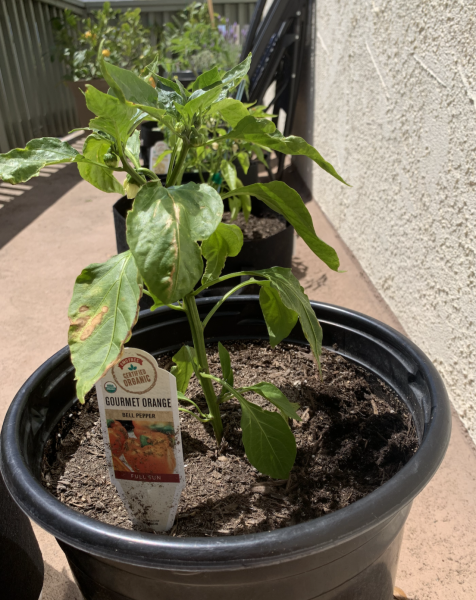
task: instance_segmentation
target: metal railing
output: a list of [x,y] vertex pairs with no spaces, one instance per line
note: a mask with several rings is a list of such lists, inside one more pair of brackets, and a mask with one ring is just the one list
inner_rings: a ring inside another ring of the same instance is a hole
[[[58,0],[0,0],[0,152],[7,152],[10,148],[23,147],[31,138],[47,136],[63,136],[76,125],[75,107],[71,93],[64,83],[65,67],[58,61],[50,60],[53,43],[51,20],[59,15],[66,8],[80,15],[86,15],[88,11],[102,7],[104,1]],[[188,5],[191,0],[111,0],[112,8],[141,8],[143,21],[147,26],[160,25],[169,20],[174,13]],[[242,26],[249,23],[257,0],[222,0],[214,4],[215,11]]]

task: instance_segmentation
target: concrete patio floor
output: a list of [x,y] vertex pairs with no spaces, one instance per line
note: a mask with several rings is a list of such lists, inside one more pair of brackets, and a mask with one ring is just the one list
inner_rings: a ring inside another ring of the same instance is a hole
[[[116,253],[111,206],[119,196],[104,194],[81,180],[74,165],[50,168],[42,177],[34,179],[21,189],[0,183],[0,329],[2,333],[0,360],[5,374],[0,391],[0,421],[4,417],[12,398],[25,379],[52,354],[65,345],[68,325],[67,310],[75,278],[87,264],[104,261]],[[445,460],[437,475],[415,502],[406,526],[397,583],[414,600],[470,600],[476,597],[476,571],[473,558],[476,554],[476,451],[455,414],[451,442]],[[309,199],[308,207],[313,217],[317,233],[338,251],[345,274],[333,273],[316,259],[300,239],[296,240],[294,271],[310,298],[345,306],[375,317],[401,331],[401,325],[372,285],[356,260],[324,216],[315,202]],[[46,573],[42,600],[81,600],[63,554],[53,537],[34,526],[45,559]]]

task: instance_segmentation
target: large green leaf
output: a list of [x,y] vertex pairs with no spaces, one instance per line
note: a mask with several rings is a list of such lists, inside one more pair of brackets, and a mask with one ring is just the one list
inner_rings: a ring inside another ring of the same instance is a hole
[[127,217],[127,240],[142,276],[151,292],[164,304],[173,303],[191,291],[202,275],[203,266],[200,248],[196,241],[205,240],[211,236],[221,221],[223,213],[223,204],[219,195],[212,187],[205,184],[190,183],[177,187],[164,188],[158,183],[150,182],[141,188]]
[[[297,313],[304,334],[310,345],[314,355],[318,361],[321,352],[322,342],[322,330],[313,310],[311,306],[308,298],[296,277],[292,274],[291,269],[279,267],[272,268],[259,271],[247,271],[246,274],[266,278],[270,283],[271,288],[277,291],[284,305],[289,309]],[[266,320],[266,312],[264,315]]]
[[156,89],[148,83],[131,71],[116,66],[110,63],[104,61],[104,67],[109,75],[122,92],[126,100],[135,104],[141,104],[156,107],[158,100]]
[[341,176],[337,173],[332,165],[323,158],[319,152],[302,138],[297,136],[284,137],[279,131],[275,130],[275,126],[273,122],[267,119],[262,119],[252,116],[248,116],[244,118],[224,137],[230,139],[237,139],[251,142],[263,146],[288,155],[304,155],[309,157],[324,170],[340,181],[348,185]]
[[67,143],[55,138],[46,137],[32,140],[28,143],[24,149],[14,149],[5,154],[0,154],[0,179],[11,184],[16,184],[28,181],[31,178],[37,176],[43,167],[56,164],[74,162],[79,155],[77,151]]
[[219,71],[216,66],[210,70],[205,72],[198,76],[194,83],[192,85],[192,93],[200,89],[204,89],[220,81],[221,79]]
[[226,98],[214,104],[212,108],[212,114],[220,113],[225,122],[228,123],[231,127],[235,127],[242,119],[249,115],[248,111],[241,101],[230,98]]
[[238,255],[243,245],[243,234],[241,230],[238,226],[223,223],[219,223],[218,227],[212,235],[202,243],[202,253],[207,262],[205,272],[202,279],[203,284],[218,278],[225,264],[226,258],[229,256],[233,257]]
[[143,112],[130,102],[123,103],[112,95],[103,93],[88,84],[85,96],[88,109],[98,116],[90,121],[90,127],[95,130],[105,132],[111,136],[117,141],[126,144],[131,134],[137,126],[146,116]]
[[194,348],[187,346],[182,346],[178,352],[171,358],[176,364],[171,368],[170,372],[176,377],[177,383],[177,390],[184,394],[186,393],[190,379],[194,371],[193,359],[195,358],[195,352]]
[[189,117],[192,117],[200,112],[204,112],[217,100],[221,93],[223,86],[218,84],[211,88],[212,89],[204,90],[200,89],[195,91],[189,98],[184,108]]
[[279,413],[265,410],[241,397],[240,402],[242,412],[241,423],[243,442],[246,454],[251,464],[262,473],[271,477],[281,479],[287,478],[294,464],[296,456],[296,444],[294,436],[288,425]]
[[83,156],[103,166],[86,162],[78,163],[78,167],[81,177],[97,188],[105,192],[110,192],[123,193],[123,187],[115,177],[113,170],[107,167],[104,162],[103,158],[110,148],[110,142],[102,137],[93,134],[87,137],[83,150]]
[[76,280],[68,314],[70,321],[68,340],[73,364],[76,370],[77,394],[80,401],[84,402],[84,396],[103,375],[118,359],[138,317],[138,307],[142,286],[140,276],[131,253],[128,251],[111,258],[105,263],[88,265]]
[[273,348],[289,335],[296,324],[298,319],[298,313],[291,309],[287,308],[281,299],[279,292],[275,289],[268,286],[261,286],[259,298],[261,308],[265,317],[269,335],[270,344]]
[[250,52],[245,60],[240,63],[235,67],[230,70],[224,74],[222,78],[222,82],[224,85],[224,90],[225,95],[232,90],[244,79],[250,68],[251,62],[252,57]]
[[339,267],[339,259],[334,249],[317,237],[314,228],[311,215],[297,192],[281,181],[275,181],[268,183],[258,183],[243,187],[223,195],[223,199],[233,196],[244,194],[254,196],[266,203],[270,208],[283,215],[293,226],[313,252],[327,265],[332,269],[337,271]]
[[240,393],[251,392],[255,392],[257,393],[266,399],[279,409],[286,417],[291,418],[297,421],[302,421],[296,411],[299,407],[299,403],[291,403],[281,390],[271,383],[265,382],[261,382],[250,386],[248,386],[239,390]]

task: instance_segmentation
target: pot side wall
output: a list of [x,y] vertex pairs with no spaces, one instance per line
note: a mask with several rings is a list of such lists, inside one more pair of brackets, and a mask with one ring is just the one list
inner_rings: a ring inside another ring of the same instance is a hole
[[476,64],[474,60],[476,29],[473,3],[448,3],[438,0],[417,3],[349,0],[331,0],[317,3],[310,50],[302,84],[294,131],[312,142],[353,187],[344,188],[307,160],[297,159],[296,164],[318,202],[402,324],[411,339],[427,353],[444,378],[458,413],[476,442],[476,402],[474,394],[476,319],[475,229],[476,215],[476,177],[474,148],[476,140]]

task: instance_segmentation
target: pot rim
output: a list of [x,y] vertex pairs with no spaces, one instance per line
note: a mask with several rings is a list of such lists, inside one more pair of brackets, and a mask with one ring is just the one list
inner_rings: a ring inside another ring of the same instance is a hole
[[[389,347],[397,354],[414,362],[425,379],[431,401],[431,410],[418,451],[398,473],[372,493],[348,506],[330,514],[299,524],[274,531],[215,538],[175,538],[128,530],[102,523],[79,513],[63,504],[51,494],[35,478],[22,458],[19,433],[20,414],[27,402],[29,394],[45,376],[69,359],[69,347],[61,349],[38,368],[22,386],[9,407],[3,426],[1,438],[1,468],[7,487],[15,500],[26,514],[55,537],[76,548],[107,559],[146,567],[173,569],[181,571],[240,569],[282,562],[334,547],[350,540],[389,520],[415,497],[428,483],[438,468],[445,454],[451,431],[451,415],[449,399],[441,377],[425,354],[401,333],[377,320],[352,310],[320,302],[311,302],[321,322],[335,323],[348,329],[352,329]],[[177,314],[166,306],[152,312],[144,310],[136,327],[136,332],[149,327],[147,318],[158,313]],[[227,302],[239,303],[258,302],[258,296],[237,296]],[[197,299],[198,306],[216,302],[219,297]]]

